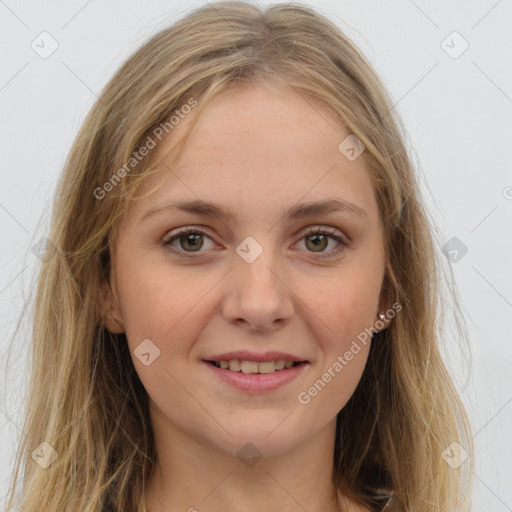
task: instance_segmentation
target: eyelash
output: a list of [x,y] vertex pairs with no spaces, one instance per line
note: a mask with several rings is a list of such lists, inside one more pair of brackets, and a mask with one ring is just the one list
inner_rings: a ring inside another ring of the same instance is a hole
[[[310,228],[302,234],[302,236],[299,241],[313,235],[326,235],[339,243],[338,247],[326,253],[316,253],[309,251],[313,254],[318,254],[320,259],[325,259],[335,257],[349,245],[344,239],[339,236],[333,228]],[[188,258],[198,258],[202,251],[191,253],[173,248],[171,245],[174,241],[185,235],[192,234],[200,234],[211,238],[206,231],[200,228],[184,227],[169,238],[163,240],[163,245],[179,257]]]

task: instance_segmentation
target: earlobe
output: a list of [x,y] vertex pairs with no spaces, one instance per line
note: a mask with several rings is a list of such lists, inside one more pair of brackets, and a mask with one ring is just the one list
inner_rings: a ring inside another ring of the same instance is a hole
[[391,324],[392,320],[396,313],[392,307],[393,303],[391,299],[391,294],[387,290],[382,293],[381,300],[380,299],[377,315],[379,326],[383,324],[382,328],[379,328],[379,331],[385,330]]
[[375,324],[376,328],[378,328],[378,332],[380,332],[384,330],[388,327],[391,322],[391,320],[384,312],[380,312],[377,316],[377,320]]
[[108,331],[114,334],[120,334],[124,332],[124,328],[122,324],[118,319],[111,315],[110,316],[110,322],[106,323]]
[[102,286],[101,295],[102,299],[101,302],[101,307],[103,322],[109,332],[115,334],[119,334],[125,332],[123,316],[119,306],[119,301],[113,292],[109,282],[105,281]]

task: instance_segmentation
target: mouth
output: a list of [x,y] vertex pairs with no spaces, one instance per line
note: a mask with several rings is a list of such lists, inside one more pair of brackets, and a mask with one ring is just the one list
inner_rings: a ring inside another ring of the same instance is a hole
[[231,359],[233,360],[207,361],[206,362],[219,368],[234,372],[248,374],[271,374],[271,373],[283,371],[301,364],[307,363],[307,361],[289,361],[283,360],[259,361]]
[[310,364],[308,361],[293,361],[281,360],[259,361],[232,359],[230,360],[205,360],[203,361],[221,381],[231,386],[250,393],[261,393],[275,390],[290,382],[299,376]]

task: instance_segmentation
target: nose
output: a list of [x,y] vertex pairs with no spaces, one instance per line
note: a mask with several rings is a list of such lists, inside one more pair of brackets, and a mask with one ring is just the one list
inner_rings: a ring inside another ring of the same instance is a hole
[[293,294],[287,273],[282,264],[278,265],[270,250],[264,252],[250,263],[237,255],[234,258],[234,267],[230,275],[228,290],[223,305],[223,314],[228,321],[249,330],[264,331],[272,331],[279,328],[288,323],[294,312],[293,301]]

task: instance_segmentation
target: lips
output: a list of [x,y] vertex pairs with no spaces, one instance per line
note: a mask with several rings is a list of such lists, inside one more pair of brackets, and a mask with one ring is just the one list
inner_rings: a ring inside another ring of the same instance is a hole
[[216,367],[236,372],[241,372],[247,374],[268,374],[287,369],[302,363],[307,363],[308,361],[301,359],[297,356],[281,352],[268,352],[260,354],[246,351],[236,351],[213,356],[205,361],[216,366]]
[[246,351],[237,351],[211,356],[204,360],[207,365],[220,380],[245,392],[258,393],[271,391],[283,386],[297,377],[309,366],[309,361],[294,355],[281,352],[268,352],[260,354]]

